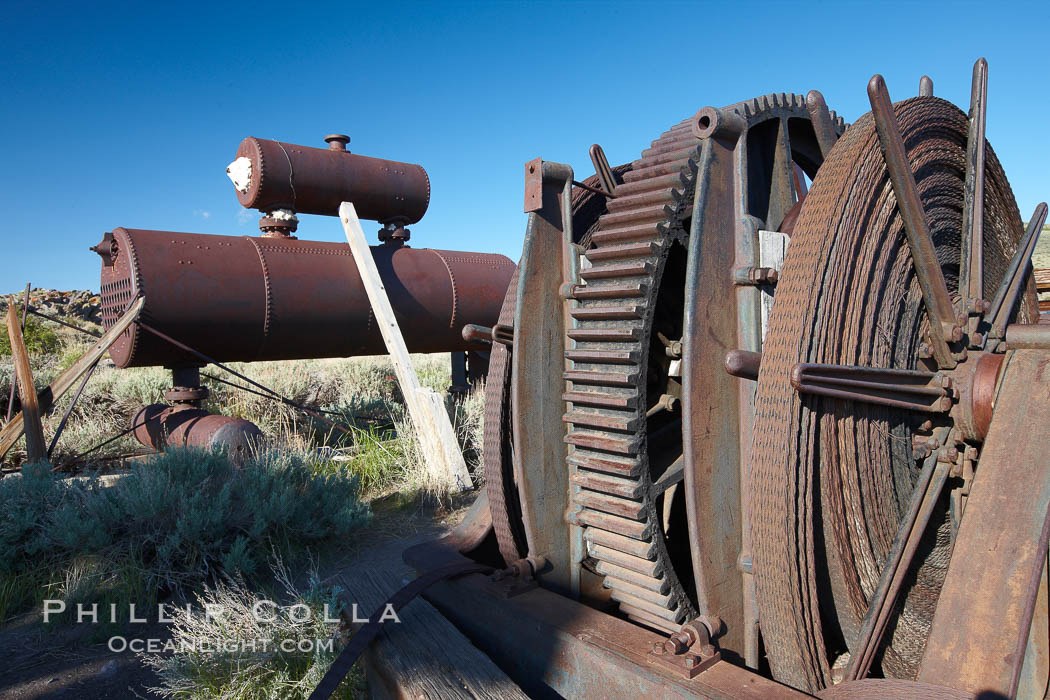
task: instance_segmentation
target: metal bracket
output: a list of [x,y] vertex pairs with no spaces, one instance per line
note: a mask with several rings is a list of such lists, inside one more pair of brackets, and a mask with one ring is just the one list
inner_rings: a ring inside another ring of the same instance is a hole
[[537,588],[536,574],[547,568],[547,561],[543,556],[531,555],[513,563],[505,569],[495,571],[490,577],[490,581],[494,584],[503,598],[509,599]]
[[683,625],[681,631],[671,635],[666,641],[654,643],[646,658],[651,663],[689,679],[693,678],[720,660],[720,653],[711,642],[709,629],[703,622],[696,621]]

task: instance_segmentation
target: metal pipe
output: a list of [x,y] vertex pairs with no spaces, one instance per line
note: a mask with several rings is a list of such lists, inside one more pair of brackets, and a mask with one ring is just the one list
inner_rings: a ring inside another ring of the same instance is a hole
[[[102,322],[108,329],[135,295],[147,293],[143,317],[154,327],[220,362],[340,357],[383,354],[385,348],[349,247],[342,243],[165,232],[118,228],[105,235],[111,245],[103,246],[102,289]],[[370,248],[396,314],[401,318],[406,343],[411,352],[447,352],[475,348],[460,335],[464,324],[494,325],[515,265],[505,256],[412,248],[395,243]],[[133,327],[110,350],[113,361],[120,367],[195,364],[195,357]]]
[[153,404],[140,409],[133,419],[134,436],[142,445],[161,451],[171,447],[194,447],[204,449],[225,448],[236,458],[247,457],[264,437],[259,428],[247,420],[212,414],[204,410],[186,405]]

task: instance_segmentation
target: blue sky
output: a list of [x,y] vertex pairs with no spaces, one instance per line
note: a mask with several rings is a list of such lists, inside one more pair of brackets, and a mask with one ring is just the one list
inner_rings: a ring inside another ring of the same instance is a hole
[[[348,133],[354,153],[421,163],[433,181],[431,209],[413,229],[414,246],[499,252],[517,259],[524,229],[522,165],[536,156],[573,165],[579,178],[592,174],[587,148],[600,142],[613,164],[630,161],[667,127],[709,105],[721,106],[769,92],[822,90],[830,106],[851,121],[868,110],[865,86],[872,73],[884,73],[894,100],[913,96],[923,72],[934,79],[935,93],[966,108],[973,60],[983,55],[990,61],[988,137],[1006,168],[1024,218],[1049,194],[1050,53],[1044,45],[1050,3],[797,3],[317,3],[297,8],[294,3],[8,3],[1,18],[0,73],[4,232],[0,266],[0,292],[15,291],[26,283],[53,288],[98,288],[99,258],[86,249],[116,226],[256,236],[258,214],[241,209],[224,171],[241,139],[249,135],[320,146],[325,133]],[[304,239],[343,240],[337,220],[304,216],[298,233]]]

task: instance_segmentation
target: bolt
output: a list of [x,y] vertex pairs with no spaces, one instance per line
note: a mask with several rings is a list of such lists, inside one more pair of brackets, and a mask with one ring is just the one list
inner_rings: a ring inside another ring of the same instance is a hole
[[666,653],[666,650],[663,642],[657,641],[652,643],[652,653],[658,655],[662,655]]
[[918,357],[921,359],[927,359],[931,358],[933,353],[932,348],[928,343],[922,342],[924,343],[920,343],[918,350]]
[[964,336],[964,332],[962,328],[958,325],[953,325],[951,329],[950,337],[952,342],[960,342]]
[[712,657],[715,653],[715,647],[711,643],[704,645],[701,649],[701,655],[704,657]]
[[921,432],[925,432],[932,429],[932,420],[926,420],[918,426],[917,430]]
[[942,375],[940,377],[940,383],[943,388],[950,389],[952,386],[952,379],[950,376]]
[[926,444],[928,448],[932,450],[940,447],[940,442],[937,438],[933,437],[926,438]]
[[679,639],[675,636],[671,636],[664,644],[666,650],[667,649],[674,654],[679,654],[686,650],[686,645]]
[[971,345],[975,347],[983,346],[985,339],[983,334],[979,333],[974,333],[971,337]]
[[699,663],[699,659],[693,655],[689,655],[691,656],[686,657],[685,662],[686,667],[691,669],[696,667]]

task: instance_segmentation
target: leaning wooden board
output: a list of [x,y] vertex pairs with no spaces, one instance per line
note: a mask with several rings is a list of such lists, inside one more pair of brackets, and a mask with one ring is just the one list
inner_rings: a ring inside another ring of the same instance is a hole
[[[76,383],[78,379],[106,353],[111,346],[137,318],[145,303],[145,297],[139,297],[129,307],[113,326],[108,330],[69,368],[47,387],[38,392],[39,411],[46,414],[58,399]],[[23,417],[20,411],[0,431],[0,459],[15,444],[23,432]]]

